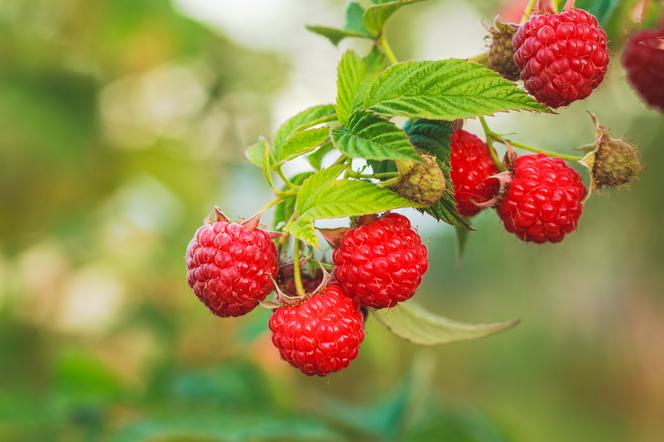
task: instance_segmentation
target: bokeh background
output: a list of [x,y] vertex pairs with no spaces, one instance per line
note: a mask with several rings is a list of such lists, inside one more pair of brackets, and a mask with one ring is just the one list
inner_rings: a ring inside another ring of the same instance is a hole
[[[408,212],[430,247],[431,269],[417,298],[431,310],[456,319],[479,322],[523,318],[515,330],[480,341],[435,348],[419,348],[393,336],[370,318],[361,355],[347,371],[325,378],[307,378],[280,361],[265,329],[269,312],[261,308],[245,318],[221,320],[210,315],[186,287],[183,257],[186,244],[213,204],[219,204],[231,217],[250,216],[270,197],[259,172],[243,159],[243,149],[261,134],[271,134],[285,118],[310,105],[334,101],[336,65],[344,47],[367,50],[363,42],[344,42],[339,49],[304,29],[304,24],[341,24],[345,2],[324,0],[0,0],[0,441],[213,441],[312,440],[496,442],[509,441],[612,441],[657,442],[664,440],[664,179],[664,116],[644,107],[628,87],[619,61],[620,32],[612,34],[615,59],[603,87],[591,97],[554,115],[512,114],[490,119],[493,127],[529,144],[564,150],[593,141],[593,128],[586,110],[596,113],[603,123],[640,146],[645,167],[640,180],[628,189],[596,195],[588,203],[578,231],[557,246],[526,245],[505,232],[491,211],[479,217],[460,266],[456,262],[453,229]],[[433,0],[402,9],[388,25],[389,36],[399,58],[430,59],[473,56],[484,50],[485,25],[503,8],[498,1]]]

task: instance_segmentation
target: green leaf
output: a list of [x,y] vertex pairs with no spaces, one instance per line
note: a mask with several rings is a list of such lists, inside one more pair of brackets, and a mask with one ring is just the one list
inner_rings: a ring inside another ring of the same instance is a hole
[[316,34],[324,37],[328,39],[333,45],[337,46],[343,39],[348,38],[372,38],[356,32],[348,31],[343,29],[331,27],[314,25],[307,25],[306,29]]
[[383,68],[385,64],[385,58],[375,47],[366,57],[362,58],[355,52],[351,50],[346,51],[342,57],[338,66],[337,89],[337,101],[336,105],[338,120],[347,125],[350,114],[361,105],[371,82],[375,77]]
[[381,73],[372,83],[363,104],[364,108],[388,116],[403,116],[450,120],[466,118],[512,110],[550,111],[547,107],[540,104],[513,83],[504,79],[494,72],[479,64],[457,59],[434,61],[406,62],[393,65]]
[[421,160],[405,133],[390,122],[368,112],[359,111],[352,114],[347,127],[333,128],[332,133],[332,140],[334,144],[341,152],[350,157],[377,160],[410,160],[421,161]]
[[[290,218],[294,212],[295,208],[295,196],[293,196],[285,199],[275,206],[273,225],[273,228],[276,230],[282,227]],[[313,174],[313,172],[303,172],[292,177],[290,180],[293,184],[300,185],[307,178]],[[285,184],[281,190],[286,191],[288,188]]]
[[402,7],[408,5],[424,1],[425,0],[395,0],[397,1],[380,2],[380,4],[373,5],[368,8],[364,14],[363,20],[365,29],[373,36],[376,37],[380,35],[386,22],[392,14]]
[[364,77],[356,91],[354,99],[351,108],[352,111],[359,109],[362,105],[371,84],[378,74],[384,69],[386,62],[385,56],[375,47],[362,59],[364,67]]
[[312,167],[317,170],[320,170],[322,166],[322,161],[325,156],[330,152],[334,150],[334,146],[330,139],[328,140],[318,149],[311,154],[307,156],[307,160]]
[[370,37],[363,23],[363,17],[365,12],[363,7],[355,1],[349,3],[346,12],[346,21],[344,26],[344,30],[354,32],[363,36]]
[[317,105],[304,110],[284,122],[278,130],[275,136],[274,145],[274,154],[275,158],[281,157],[281,151],[288,138],[296,132],[308,129],[312,127],[335,119],[336,111],[334,105]]
[[345,52],[340,61],[338,67],[336,112],[340,122],[347,124],[355,98],[365,76],[365,65],[361,57],[354,51],[350,49]]
[[328,127],[320,127],[322,128],[317,128],[295,132],[286,139],[279,152],[279,156],[275,157],[275,165],[292,159],[304,154],[312,151],[323,143],[328,139],[330,131]]
[[297,219],[286,226],[284,230],[307,243],[318,247],[318,241],[316,237],[313,222],[318,219],[328,219],[362,215],[390,210],[395,208],[412,206],[412,202],[384,188],[368,182],[360,181],[340,180],[336,179],[347,166],[339,165],[322,170],[307,178],[299,189],[296,202]]
[[453,128],[451,122],[438,120],[416,119],[406,123],[404,130],[417,150],[435,156],[444,174],[448,185],[446,191],[438,202],[423,210],[438,220],[452,225],[459,229],[467,230],[471,229],[467,219],[458,213],[454,197],[454,191],[450,175],[450,138]]
[[520,322],[516,320],[487,324],[472,324],[453,320],[432,314],[414,302],[408,301],[390,309],[372,310],[372,314],[384,325],[396,335],[411,342],[422,345],[436,345],[482,338],[516,326]]
[[417,150],[435,156],[444,166],[449,173],[450,153],[450,147],[451,143],[450,138],[453,131],[453,126],[451,122],[442,120],[429,120],[419,118],[414,120],[409,120],[404,126],[404,130],[410,140]]
[[620,4],[620,0],[576,0],[576,8],[585,10],[594,15],[603,27],[609,20],[612,14]]
[[265,139],[262,135],[257,142],[247,148],[244,153],[246,158],[253,164],[260,168],[263,168],[263,164],[264,152],[267,144]]

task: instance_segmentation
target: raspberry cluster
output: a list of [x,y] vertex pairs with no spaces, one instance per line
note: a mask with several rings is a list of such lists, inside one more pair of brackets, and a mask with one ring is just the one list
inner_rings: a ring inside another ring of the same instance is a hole
[[306,374],[323,376],[347,367],[357,357],[364,335],[363,323],[367,308],[389,308],[413,296],[428,268],[427,250],[405,216],[389,212],[381,217],[362,217],[358,226],[345,231],[334,254],[335,280],[328,285],[321,269],[311,276],[299,275],[306,296],[299,296],[296,289],[294,265],[287,263],[279,266],[277,251],[269,233],[256,227],[221,220],[199,227],[187,249],[186,258],[189,285],[197,296],[214,314],[224,317],[244,315],[254,309],[271,292],[277,288],[284,302],[276,305],[269,322],[273,343],[283,359]]
[[[317,106],[297,116],[295,131],[332,122],[321,131],[328,137],[323,144],[341,154],[332,167],[322,171],[319,158],[309,163],[319,171],[288,180],[280,166],[293,157],[275,159],[264,142],[262,167],[267,182],[274,191],[275,199],[264,208],[277,207],[275,223],[282,232],[267,232],[259,227],[259,215],[241,223],[232,223],[216,209],[216,219],[198,228],[186,251],[187,282],[200,301],[216,316],[234,317],[247,314],[260,304],[273,310],[268,324],[272,342],[282,359],[309,376],[323,376],[345,369],[357,356],[365,335],[364,324],[368,309],[391,309],[415,295],[429,267],[428,250],[407,217],[396,213],[368,214],[357,201],[346,202],[360,194],[374,212],[409,205],[461,228],[469,228],[469,219],[487,208],[494,208],[505,229],[523,241],[537,243],[558,243],[577,228],[588,192],[579,173],[561,159],[577,160],[591,171],[590,189],[625,185],[636,178],[641,167],[637,150],[627,142],[612,138],[596,119],[595,149],[586,149],[584,158],[548,152],[517,156],[514,147],[535,152],[546,151],[509,140],[490,129],[484,118],[479,116],[487,142],[463,129],[463,118],[448,123],[425,116],[411,120],[402,130],[416,150],[394,156],[368,154],[367,167],[354,171],[356,157],[339,146],[334,131],[345,122],[326,106]],[[572,8],[556,14],[549,0],[540,0],[536,14],[519,26],[497,22],[491,30],[491,47],[481,60],[505,78],[515,81],[518,75],[531,95],[548,106],[561,107],[589,96],[604,78],[609,60],[606,35],[591,13]],[[664,110],[664,29],[636,32],[628,43],[623,59],[631,83],[649,104]],[[318,229],[334,248],[331,261],[312,269],[317,241],[314,220],[345,214],[352,220],[350,228]],[[397,128],[386,120],[365,130],[374,143],[390,143]],[[283,189],[276,188],[269,176],[273,171],[286,183]],[[501,143],[507,150],[501,163],[493,143]],[[302,205],[316,208],[338,205],[335,210],[309,210]],[[352,197],[333,199],[344,191],[352,192]],[[295,126],[293,120],[279,129]],[[265,300],[274,290],[274,301]],[[286,258],[292,244],[292,260]]]

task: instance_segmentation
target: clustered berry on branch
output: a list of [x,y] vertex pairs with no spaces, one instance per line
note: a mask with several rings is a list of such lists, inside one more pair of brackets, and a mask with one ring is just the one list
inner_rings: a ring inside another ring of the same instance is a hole
[[[393,210],[410,207],[453,226],[461,240],[472,230],[471,219],[483,210],[494,208],[505,229],[524,242],[557,244],[577,229],[587,199],[594,189],[623,186],[637,179],[641,166],[637,149],[622,139],[613,138],[591,113],[597,132],[593,143],[579,148],[581,154],[544,150],[508,138],[491,130],[485,117],[498,112],[523,111],[547,113],[589,96],[602,84],[610,61],[606,35],[595,16],[568,3],[564,10],[556,12],[550,0],[529,1],[521,25],[496,22],[489,32],[489,53],[467,60],[455,59],[398,63],[385,35],[384,24],[397,9],[413,2],[396,0],[388,3],[375,2],[366,8],[356,2],[350,3],[346,27],[308,26],[309,30],[329,39],[335,45],[345,37],[373,40],[373,49],[364,57],[348,49],[339,62],[336,104],[312,106],[289,119],[279,129],[271,143],[264,137],[246,150],[246,157],[260,169],[275,198],[250,219],[234,224],[216,208],[210,220],[197,230],[186,251],[188,282],[198,298],[218,317],[232,317],[247,314],[259,305],[273,310],[269,322],[273,343],[283,359],[306,374],[323,376],[346,368],[356,358],[365,335],[365,320],[369,312],[396,334],[416,342],[450,342],[485,336],[515,324],[470,325],[437,316],[414,306],[412,299],[429,267],[428,249],[406,216]],[[647,103],[664,111],[664,28],[637,31],[628,42],[623,58],[630,82]],[[299,157],[308,159],[310,170],[288,177],[281,168],[285,163]],[[484,139],[463,129],[464,120],[478,119],[484,131]],[[342,227],[323,229],[315,224],[320,219],[346,219]],[[274,207],[272,232],[259,227],[261,216]],[[331,253],[319,249],[320,238],[332,245]],[[408,119],[402,128],[393,123],[395,116]],[[587,168],[586,178],[570,164]],[[519,156],[518,149],[532,152]]]

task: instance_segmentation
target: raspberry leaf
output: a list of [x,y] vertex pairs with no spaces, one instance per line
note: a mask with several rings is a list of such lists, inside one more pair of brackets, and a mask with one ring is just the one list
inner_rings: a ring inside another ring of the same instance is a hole
[[263,168],[264,156],[265,150],[267,146],[266,139],[262,136],[260,136],[257,142],[247,148],[244,153],[246,158],[253,164],[259,168]]
[[[284,226],[289,221],[295,210],[295,196],[292,196],[285,199],[275,206],[273,225],[274,230],[278,230]],[[307,178],[313,174],[313,172],[303,172],[290,178],[291,183],[299,185]],[[289,187],[284,185],[281,190],[284,191]]]
[[365,11],[363,7],[359,3],[355,2],[350,2],[347,8],[346,13],[346,21],[344,27],[345,30],[358,33],[366,36],[370,36],[363,22],[363,18]]
[[[450,172],[450,137],[453,131],[453,124],[448,121],[420,119],[408,121],[404,127],[404,130],[417,150],[435,156],[444,174],[447,183],[451,183]],[[471,229],[467,219],[458,213],[454,197],[454,190],[452,185],[448,185],[445,192],[439,201],[423,210],[438,220],[453,225],[456,229],[467,230]]]
[[326,127],[312,129],[295,132],[287,138],[279,151],[279,155],[275,159],[275,165],[277,165],[312,151],[323,143],[329,138],[330,129]]
[[314,152],[307,156],[307,160],[314,169],[319,170],[322,168],[322,161],[325,156],[333,150],[334,150],[334,146],[331,140],[327,140],[320,148],[314,151]]
[[287,225],[284,229],[303,241],[318,247],[319,243],[314,230],[314,221],[318,219],[328,219],[362,215],[390,210],[396,208],[413,206],[412,202],[384,188],[365,181],[338,180],[336,179],[347,166],[334,166],[313,174],[305,180],[299,190],[296,201],[295,208],[297,219]]
[[371,85],[363,104],[363,108],[383,115],[417,117],[432,119],[453,120],[478,116],[513,110],[522,110],[550,112],[550,109],[536,101],[513,83],[487,68],[478,64],[458,59],[435,61],[404,62],[393,65],[378,75]]
[[368,112],[359,111],[352,114],[347,127],[336,128],[332,130],[332,140],[334,144],[341,152],[350,157],[377,160],[385,160],[390,159],[394,160],[403,159],[421,161],[415,149],[404,132],[388,121]]
[[373,79],[383,67],[385,62],[384,56],[374,49],[365,58],[361,58],[355,51],[349,50],[344,53],[338,67],[337,90],[337,99],[336,108],[339,121],[346,124],[352,111],[357,108],[358,98],[363,97],[363,93],[367,90],[368,86]]
[[620,0],[576,0],[576,8],[585,10],[595,16],[601,25],[603,26],[607,23],[618,6],[619,6]]
[[492,335],[515,326],[521,321],[516,320],[485,324],[474,324],[457,321],[433,314],[411,300],[400,304],[391,309],[371,310],[372,314],[395,335],[414,343],[422,345],[435,345],[477,339]]
[[338,66],[336,111],[340,122],[347,124],[355,97],[359,89],[366,72],[365,66],[361,57],[354,51],[349,49],[342,57]]
[[343,28],[339,28],[323,26],[309,25],[305,27],[310,31],[326,38],[335,46],[341,41],[346,38],[363,38],[372,39],[372,37],[365,28],[363,22],[363,17],[365,12],[362,6],[356,2],[351,2],[348,6],[346,12],[346,20]]
[[324,37],[328,39],[333,45],[337,46],[340,42],[346,38],[371,38],[370,36],[364,35],[359,33],[338,28],[324,26],[312,25],[307,25],[306,29],[313,33]]
[[364,13],[363,22],[366,29],[372,36],[377,37],[382,33],[385,24],[392,14],[402,7],[408,5],[421,2],[426,0],[394,0],[396,1],[379,2],[381,3],[370,6]]
[[336,117],[335,105],[318,105],[306,109],[300,112],[283,123],[276,133],[274,141],[274,158],[282,158],[282,151],[287,141],[287,139],[296,133],[326,122],[333,121]]

